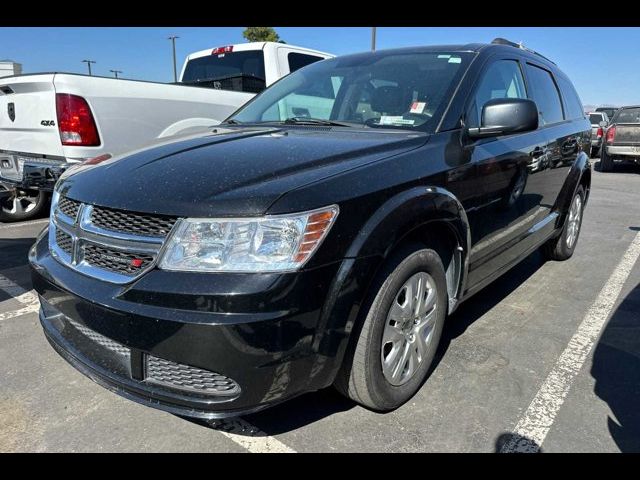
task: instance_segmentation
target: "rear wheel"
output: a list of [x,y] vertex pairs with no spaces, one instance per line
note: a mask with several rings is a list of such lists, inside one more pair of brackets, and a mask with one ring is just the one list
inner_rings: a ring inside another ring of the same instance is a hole
[[601,150],[600,163],[600,171],[605,172],[607,172],[612,171],[614,166],[613,159],[610,155],[607,154],[606,150],[607,149],[603,146]]
[[388,261],[374,282],[372,297],[362,311],[367,313],[360,330],[356,330],[335,385],[340,392],[366,407],[379,411],[387,411],[399,407],[415,394],[426,378],[439,342],[446,314],[447,298],[445,271],[441,260],[436,252],[421,245],[411,245],[400,250]]
[[7,199],[0,201],[0,221],[5,222],[19,221],[29,219],[39,215],[46,206],[48,195],[45,191],[30,190],[25,191],[16,191]]
[[580,186],[574,196],[564,224],[562,232],[559,236],[548,241],[543,247],[543,252],[547,258],[554,260],[566,260],[572,256],[576,246],[581,227],[584,205],[584,200],[585,196],[583,187]]

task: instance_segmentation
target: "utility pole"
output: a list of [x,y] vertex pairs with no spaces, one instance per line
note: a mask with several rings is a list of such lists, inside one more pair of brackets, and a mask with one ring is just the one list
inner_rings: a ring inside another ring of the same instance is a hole
[[110,70],[110,72],[114,73],[116,79],[119,78],[118,75],[119,73],[123,73],[123,71],[119,70]]
[[376,50],[376,27],[372,27],[371,34],[371,50],[374,51]]
[[89,77],[90,76],[92,75],[91,64],[96,62],[92,60],[82,60],[82,62],[87,64],[88,68]]
[[168,39],[172,41],[173,57],[173,64],[174,78],[174,82],[177,82],[177,76],[176,59],[176,55],[175,40],[181,37],[173,35],[168,37]]

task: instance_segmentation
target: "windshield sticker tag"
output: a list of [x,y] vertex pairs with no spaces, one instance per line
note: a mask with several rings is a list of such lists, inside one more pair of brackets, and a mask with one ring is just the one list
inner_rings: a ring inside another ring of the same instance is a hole
[[418,114],[422,114],[423,113],[426,106],[426,102],[413,102],[410,108],[410,113]]
[[217,58],[221,58],[225,57],[225,54],[223,53],[220,54],[219,55],[218,53]]
[[451,57],[451,55],[441,54],[436,57],[438,58],[447,58],[447,59]]
[[461,58],[459,57],[451,57],[450,59],[449,57],[448,63],[457,63],[457,64],[461,63]]
[[401,116],[386,116],[384,115],[380,117],[379,124],[382,125],[412,125],[416,122],[411,119],[405,119]]

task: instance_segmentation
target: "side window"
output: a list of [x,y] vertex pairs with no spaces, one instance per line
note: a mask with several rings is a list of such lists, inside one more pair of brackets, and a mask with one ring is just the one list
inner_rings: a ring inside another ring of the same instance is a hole
[[541,126],[556,123],[563,120],[563,113],[561,101],[557,87],[550,72],[546,70],[527,63],[527,73],[531,86],[533,98],[537,105],[539,112],[539,121]]
[[294,52],[290,52],[287,56],[287,58],[289,65],[289,71],[293,72],[303,67],[324,59],[321,57]]
[[585,118],[584,109],[581,100],[570,81],[562,77],[558,76],[556,78],[567,108],[567,118],[574,119]]
[[523,77],[518,61],[512,60],[498,60],[487,69],[479,83],[471,103],[467,112],[466,122],[468,127],[478,127],[480,124],[482,109],[485,103],[490,100],[500,98],[527,98]]

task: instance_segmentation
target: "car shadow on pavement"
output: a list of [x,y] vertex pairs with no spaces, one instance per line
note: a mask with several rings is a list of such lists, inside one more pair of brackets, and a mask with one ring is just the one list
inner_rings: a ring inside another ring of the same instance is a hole
[[[629,163],[621,163],[615,165],[612,171],[606,173],[633,173],[640,174],[640,166]],[[601,162],[599,161],[594,164],[594,169],[599,172],[602,172],[601,167]]]
[[[268,435],[275,435],[295,430],[337,413],[349,410],[357,406],[356,403],[344,397],[331,387],[319,391],[305,394],[260,412],[241,417],[246,421]],[[485,289],[462,304],[447,322],[431,371],[436,367],[443,357],[452,339],[462,335],[469,326],[506,297],[538,270],[544,263],[542,255],[536,251],[511,270],[494,282],[490,288]],[[184,418],[195,423],[210,428],[227,430],[241,435],[254,436],[255,432],[238,428],[233,421],[207,421]]]
[[0,270],[3,270],[27,265],[28,261],[28,251],[34,243],[36,238],[36,234],[32,237],[20,238],[0,239]]
[[591,374],[595,381],[594,393],[608,404],[614,417],[608,416],[607,423],[611,437],[622,452],[640,452],[640,370],[640,284],[638,284],[625,298],[610,318],[598,342],[594,352],[591,370]]

